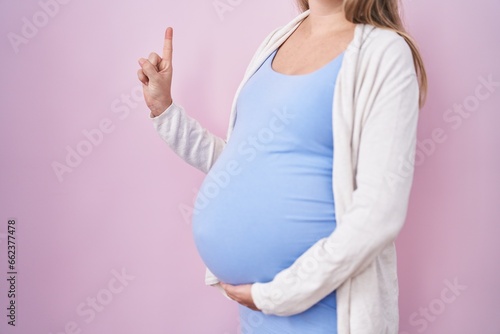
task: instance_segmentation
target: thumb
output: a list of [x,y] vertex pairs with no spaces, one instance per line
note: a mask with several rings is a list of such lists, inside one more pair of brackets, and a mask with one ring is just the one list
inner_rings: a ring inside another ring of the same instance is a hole
[[229,284],[222,282],[220,282],[220,284],[226,292],[226,293],[230,293],[232,289],[232,286]]
[[139,58],[139,63],[145,75],[150,79],[156,79],[156,78],[158,74],[156,68],[149,60],[143,58]]

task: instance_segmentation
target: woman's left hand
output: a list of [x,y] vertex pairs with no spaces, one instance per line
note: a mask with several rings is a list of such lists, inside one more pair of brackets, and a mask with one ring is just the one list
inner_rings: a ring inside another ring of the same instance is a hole
[[256,311],[260,311],[255,305],[251,293],[251,288],[252,284],[233,285],[226,283],[220,282],[220,284],[223,288],[228,296],[232,299],[241,304],[251,309]]

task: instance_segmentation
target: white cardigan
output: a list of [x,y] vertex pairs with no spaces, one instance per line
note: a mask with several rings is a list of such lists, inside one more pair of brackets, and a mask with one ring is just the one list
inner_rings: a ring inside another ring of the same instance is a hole
[[[397,334],[399,321],[397,264],[394,240],[404,225],[413,177],[417,132],[419,89],[411,51],[405,40],[394,31],[357,23],[353,39],[346,49],[335,89],[333,111],[333,135],[334,147],[333,170],[333,189],[337,227],[330,236],[320,239],[297,259],[292,266],[278,273],[271,282],[253,284],[251,290],[254,303],[263,313],[285,316],[297,314],[309,308],[334,290],[337,290],[338,334]],[[243,85],[270,54],[279,47],[309,13],[308,9],[297,16],[287,24],[276,29],[266,37],[251,60],[233,100],[228,131],[225,140],[209,132],[194,119],[188,116],[183,107],[174,103],[158,117],[151,117],[154,126],[164,141],[187,163],[207,173],[222,151],[230,137],[236,114],[236,100]],[[229,298],[219,284],[219,280],[206,268],[205,283],[219,288],[224,295]]]

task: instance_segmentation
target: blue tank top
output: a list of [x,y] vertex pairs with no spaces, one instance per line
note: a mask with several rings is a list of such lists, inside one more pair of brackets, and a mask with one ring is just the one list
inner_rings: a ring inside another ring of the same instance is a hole
[[[332,123],[332,108],[334,91],[337,75],[342,63],[343,53],[316,71],[303,75],[288,75],[277,72],[271,67],[276,49],[243,86],[236,102],[237,112],[233,131],[224,149],[204,179],[196,198],[192,223],[192,232],[197,249],[206,266],[222,281],[235,285],[271,281],[276,274],[289,266],[303,253],[317,241],[330,235],[336,227],[334,201],[332,189],[333,144]],[[238,304],[240,313],[240,324],[243,333],[336,333],[336,296],[334,291],[305,312],[289,317],[266,315]]]

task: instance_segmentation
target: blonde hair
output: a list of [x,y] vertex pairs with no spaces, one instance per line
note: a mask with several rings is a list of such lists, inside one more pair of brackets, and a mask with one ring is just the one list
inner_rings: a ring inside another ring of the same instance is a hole
[[[343,4],[345,15],[347,20],[353,23],[358,23],[369,24],[374,26],[393,30],[405,39],[412,51],[414,64],[418,79],[420,90],[419,105],[421,109],[425,102],[427,93],[428,85],[426,72],[424,64],[416,43],[410,35],[406,32],[399,13],[399,5],[398,0],[343,0]],[[296,0],[299,8],[302,12],[309,9],[308,0]]]

